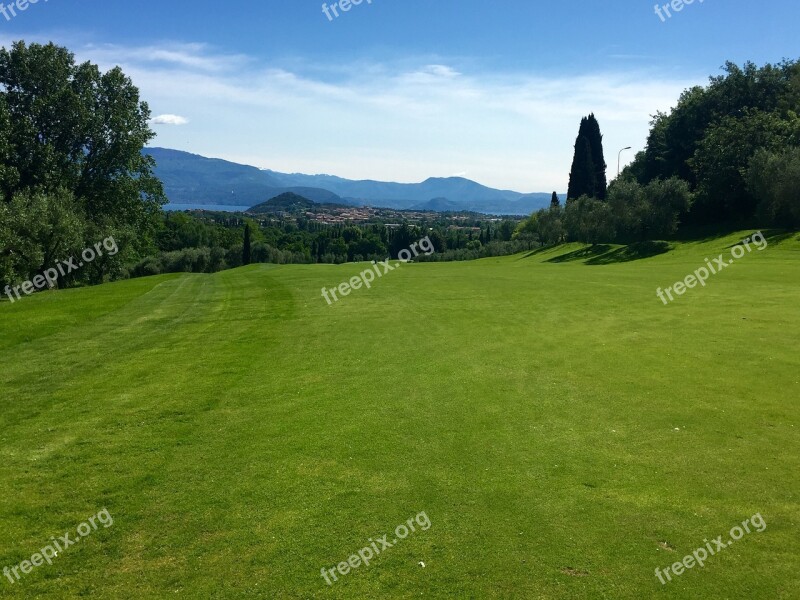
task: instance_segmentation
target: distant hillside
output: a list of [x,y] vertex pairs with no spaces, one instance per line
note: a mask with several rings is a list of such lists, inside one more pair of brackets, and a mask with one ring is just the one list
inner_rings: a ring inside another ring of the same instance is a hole
[[177,204],[209,204],[250,206],[258,204],[287,192],[292,192],[319,203],[348,203],[339,198],[336,194],[324,189],[300,186],[287,187],[283,186],[264,171],[255,167],[242,165],[218,159],[212,159],[184,152],[158,148],[147,148],[143,152],[152,156],[156,161],[155,173],[162,180],[169,202]]
[[528,214],[549,204],[550,193],[524,194],[508,190],[496,190],[461,177],[441,178],[430,178],[421,183],[407,184],[367,180],[353,181],[330,175],[286,174],[164,148],[147,148],[144,153],[152,155],[157,162],[156,174],[164,183],[166,195],[173,204],[257,205],[287,192],[291,192],[317,203],[331,203],[355,206],[371,206],[398,209],[423,208],[439,211],[470,211],[488,214]]
[[458,212],[463,210],[463,204],[444,198],[435,198],[427,202],[416,205],[412,207],[412,210],[443,212]]
[[265,202],[252,207],[248,212],[257,213],[294,212],[307,210],[318,205],[306,198],[291,192],[287,192]]

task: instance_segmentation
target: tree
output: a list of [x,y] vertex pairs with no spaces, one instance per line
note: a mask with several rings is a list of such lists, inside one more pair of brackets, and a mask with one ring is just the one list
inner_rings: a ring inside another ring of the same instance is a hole
[[763,222],[780,227],[793,228],[800,226],[800,148],[791,148],[780,152],[772,152],[762,149],[756,152],[750,161],[747,177],[747,188],[759,202],[757,211],[759,217]]
[[560,207],[560,200],[558,196],[557,192],[554,191],[552,194],[551,201],[551,208],[556,208]]
[[[77,255],[84,247],[84,240],[87,224],[76,212],[72,195],[61,189],[51,194],[27,191],[19,192],[8,202],[0,202],[0,282],[6,285],[29,279],[32,273],[41,273],[46,268],[55,267],[62,260]],[[59,283],[63,285],[64,279],[60,278]]]
[[644,192],[649,208],[644,218],[645,239],[662,239],[672,236],[677,232],[681,217],[686,215],[689,211],[694,200],[688,182],[676,177],[665,180],[659,179],[652,181],[645,187]]
[[[153,174],[154,160],[141,154],[142,149],[155,135],[148,125],[150,112],[146,103],[140,102],[138,90],[118,67],[104,73],[90,63],[76,64],[72,53],[51,43],[46,45],[15,42],[10,49],[0,48],[0,156],[3,160],[0,169],[0,202],[9,203],[21,194],[36,205],[48,204],[57,212],[67,207],[73,218],[83,221],[81,247],[90,247],[99,240],[112,235],[118,240],[125,239],[128,246],[144,251],[153,248],[153,237],[165,199],[161,184]],[[53,265],[44,263],[52,253],[45,247],[46,239],[33,237],[35,228],[19,229],[22,244],[33,244],[36,248],[32,255],[43,257],[40,265],[29,264],[27,273],[18,273],[23,278]],[[97,278],[97,268],[112,269],[111,261],[96,261],[91,268],[83,269],[75,275],[88,281]],[[0,257],[15,251],[6,237],[0,240]],[[0,271],[0,281],[9,278],[9,272]]]
[[520,224],[514,234],[514,239],[518,239],[523,241],[532,240],[537,241],[542,245],[550,245],[562,243],[565,233],[562,221],[562,216],[563,212],[560,206],[555,206],[548,209],[541,209]]
[[503,241],[509,241],[511,240],[516,227],[515,222],[508,220],[503,220],[500,224],[497,233],[496,239]]
[[577,199],[568,201],[564,213],[564,224],[569,240],[592,244],[612,242],[616,239],[616,229],[611,206],[607,203],[584,195]]
[[593,113],[581,120],[578,136],[576,140],[574,157],[571,172],[567,200],[576,199],[583,195],[598,198],[602,200],[606,198],[607,188],[607,179],[606,172],[607,166],[605,162],[600,127]]
[[248,222],[245,226],[244,233],[243,251],[242,258],[242,264],[246,266],[247,265],[251,264],[252,251],[251,246],[251,230],[250,225]]
[[570,175],[567,200],[576,199],[582,196],[594,197],[596,188],[596,170],[592,159],[590,143],[587,137],[579,135],[576,141],[574,158]]
[[582,121],[581,128],[578,134],[585,136],[589,142],[592,160],[595,168],[595,187],[594,191],[596,197],[602,200],[606,199],[607,187],[607,165],[605,161],[602,140],[602,136],[599,124],[593,113]]
[[645,223],[650,207],[645,192],[644,186],[635,181],[617,180],[609,189],[607,201],[611,209],[615,219],[618,241],[627,243],[644,240],[646,236],[645,229]]
[[784,61],[778,64],[760,67],[748,62],[741,67],[729,62],[724,66],[722,75],[710,78],[708,86],[696,86],[683,92],[676,107],[669,113],[657,113],[653,119],[644,154],[638,155],[630,171],[640,183],[646,184],[656,179],[679,177],[690,184],[690,190],[698,194],[687,219],[690,224],[738,223],[751,221],[758,201],[748,188],[745,177],[749,161],[761,146],[774,151],[799,144],[779,131],[796,118],[800,108],[800,62]]
[[776,113],[746,110],[736,117],[726,117],[708,128],[705,136],[699,144],[693,159],[689,163],[695,171],[697,184],[697,201],[692,210],[695,223],[725,223],[748,222],[755,216],[757,200],[747,187],[745,179],[750,160],[759,149],[763,148],[772,151],[777,151],[783,148],[800,146],[800,118],[795,117],[787,119]]

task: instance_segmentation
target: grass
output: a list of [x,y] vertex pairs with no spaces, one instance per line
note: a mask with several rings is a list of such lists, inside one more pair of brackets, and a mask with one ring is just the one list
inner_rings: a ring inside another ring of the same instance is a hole
[[[212,275],[169,275],[42,295],[0,305],[0,482],[0,567],[16,565],[106,507],[115,520],[14,584],[0,578],[0,596],[11,598],[374,598],[800,598],[800,410],[800,358],[800,236],[776,239],[764,252],[754,252],[665,307],[655,295],[736,243],[744,234],[675,244],[669,252],[637,260],[623,252],[606,265],[577,245],[470,263],[408,264],[329,307],[319,293],[352,277],[366,266],[253,266]],[[768,524],[663,587],[654,574],[758,512]],[[431,524],[328,587],[319,571],[337,564],[423,510]]]

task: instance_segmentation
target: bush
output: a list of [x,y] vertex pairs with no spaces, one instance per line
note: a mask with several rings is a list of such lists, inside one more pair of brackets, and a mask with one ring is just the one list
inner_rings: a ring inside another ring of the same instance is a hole
[[612,242],[616,239],[615,221],[610,204],[586,196],[582,196],[576,200],[569,200],[566,206],[564,218],[564,223],[569,240],[593,244]]
[[162,254],[162,258],[163,272],[172,273],[180,272],[199,273],[206,273],[209,266],[211,257],[209,248],[189,248],[179,251],[169,252]]
[[131,277],[146,277],[161,274],[163,271],[163,266],[159,258],[150,256],[145,258],[136,264],[130,271]]

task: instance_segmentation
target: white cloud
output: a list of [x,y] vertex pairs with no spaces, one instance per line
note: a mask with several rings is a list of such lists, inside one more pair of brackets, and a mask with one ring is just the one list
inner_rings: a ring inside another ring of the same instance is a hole
[[158,125],[173,125],[178,126],[188,124],[189,121],[185,118],[181,116],[172,114],[164,114],[155,117],[150,120],[151,124]]

